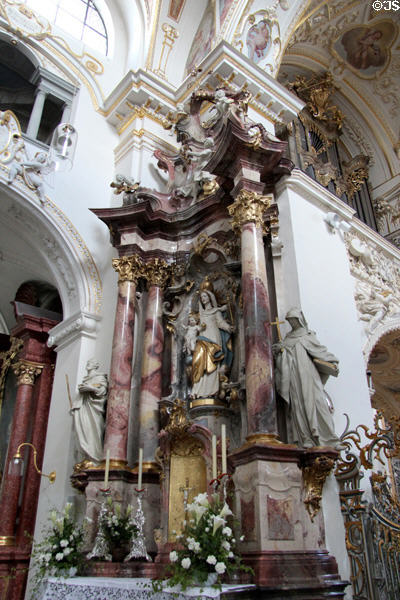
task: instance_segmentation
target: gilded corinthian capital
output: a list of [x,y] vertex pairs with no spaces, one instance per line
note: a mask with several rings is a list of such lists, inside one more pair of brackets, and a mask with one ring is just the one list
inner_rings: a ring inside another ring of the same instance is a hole
[[155,285],[161,287],[165,286],[169,278],[173,275],[174,271],[174,265],[168,264],[165,260],[158,258],[154,258],[144,264],[143,267],[142,277],[147,279],[149,285]]
[[112,266],[119,275],[118,284],[126,281],[137,283],[137,281],[142,275],[143,263],[137,254],[130,256],[126,256],[112,260]]
[[260,227],[264,227],[264,221],[263,216],[265,212],[269,207],[271,203],[271,196],[262,196],[253,191],[241,190],[234,202],[234,203],[228,206],[229,213],[232,218],[231,222],[233,230],[237,233],[240,233],[244,224],[251,222]]
[[20,360],[11,365],[14,372],[17,378],[18,385],[24,384],[29,385],[34,385],[35,378],[40,374],[43,368],[43,365],[24,360]]

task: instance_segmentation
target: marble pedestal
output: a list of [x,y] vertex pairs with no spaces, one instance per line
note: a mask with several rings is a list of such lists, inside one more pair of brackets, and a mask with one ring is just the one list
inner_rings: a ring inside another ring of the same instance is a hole
[[[142,509],[145,515],[144,532],[147,551],[153,559],[157,552],[157,548],[153,532],[160,527],[160,513],[159,508],[160,502],[159,479],[158,473],[146,471],[143,475],[143,487],[145,491],[141,494],[142,504]],[[86,498],[86,515],[89,519],[90,529],[88,533],[89,545],[87,549],[88,553],[92,549],[96,535],[98,518],[101,504],[105,499],[102,489],[104,484],[104,469],[89,469],[80,475],[80,483],[85,492]],[[143,558],[126,563],[119,563],[88,561],[87,570],[91,575],[107,577],[152,577],[157,576],[158,572],[153,563],[147,561]],[[113,500],[121,503],[124,508],[129,504],[133,506],[133,513],[137,508],[137,474],[132,469],[118,470],[110,469],[109,478],[109,486]]]
[[267,598],[343,598],[347,582],[340,581],[336,561],[325,549],[325,533],[322,509],[318,512],[312,521],[305,507],[302,472],[299,466],[304,460],[307,450],[302,450],[292,446],[267,444],[243,447],[229,456],[235,468],[233,479],[235,486],[235,510],[244,540],[240,547],[244,562],[254,569],[254,581],[259,590],[268,591]]

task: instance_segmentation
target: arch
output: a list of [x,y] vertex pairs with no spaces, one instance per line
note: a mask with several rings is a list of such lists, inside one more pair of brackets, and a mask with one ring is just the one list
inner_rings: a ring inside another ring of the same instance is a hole
[[[63,322],[56,327],[63,330],[63,324],[69,324],[70,331],[81,331],[87,329],[94,336],[96,329],[96,323],[100,318],[102,295],[102,285],[98,271],[90,252],[82,238],[64,213],[47,197],[44,207],[39,206],[36,193],[26,188],[22,191],[19,185],[7,186],[3,172],[0,172],[0,191],[2,198],[0,205],[0,227],[7,227],[7,255],[4,259],[8,258],[26,272],[33,261],[37,260],[47,273],[49,282],[56,287],[60,295],[63,307]],[[23,249],[26,244],[30,249],[30,256],[26,257],[23,251],[18,254],[18,246]],[[13,248],[17,254],[12,256]]]

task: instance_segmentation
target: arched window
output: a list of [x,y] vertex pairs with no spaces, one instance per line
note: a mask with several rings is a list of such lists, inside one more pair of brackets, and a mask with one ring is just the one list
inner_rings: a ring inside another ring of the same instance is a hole
[[50,23],[55,25],[66,32],[73,37],[79,40],[96,50],[106,55],[108,51],[108,40],[107,33],[103,19],[100,13],[92,0],[28,0],[27,3],[33,10],[47,18]]

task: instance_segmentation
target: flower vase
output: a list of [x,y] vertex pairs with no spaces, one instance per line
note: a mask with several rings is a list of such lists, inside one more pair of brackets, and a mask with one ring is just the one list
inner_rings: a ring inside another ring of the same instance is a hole
[[209,573],[207,579],[203,585],[206,587],[210,587],[216,584],[216,583],[218,579],[218,573]]
[[111,550],[112,562],[116,562],[121,563],[128,554],[130,549],[129,544],[123,544],[114,547],[113,546]]
[[207,579],[204,581],[195,580],[193,583],[194,586],[199,587],[210,587],[214,585],[217,581],[218,579],[218,573],[214,572],[210,572],[212,573],[208,573]]

